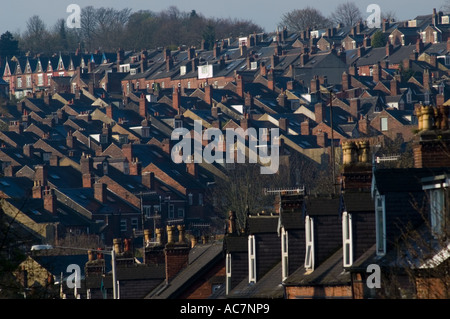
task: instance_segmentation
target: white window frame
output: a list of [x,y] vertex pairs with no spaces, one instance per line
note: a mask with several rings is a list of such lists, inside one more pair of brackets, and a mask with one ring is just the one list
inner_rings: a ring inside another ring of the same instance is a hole
[[282,281],[284,281],[289,275],[289,270],[288,245],[288,231],[283,227],[282,226],[281,233],[281,243],[282,263]]
[[231,285],[232,267],[232,257],[230,253],[227,253],[226,256],[226,295],[228,295],[231,289]]
[[139,219],[137,217],[133,217],[132,219],[131,217],[131,223],[130,221],[132,229],[135,228],[133,229],[138,229],[139,225]]
[[253,235],[249,235],[248,238],[248,253],[249,273],[249,283],[256,283],[257,278],[256,273],[256,249],[255,236]]
[[174,219],[175,217],[175,206],[173,204],[169,204],[168,209],[168,215],[169,219]]
[[380,127],[381,131],[388,131],[389,127],[388,126],[388,118],[386,117],[381,117],[380,122]]
[[314,270],[314,221],[312,217],[308,216],[306,216],[305,221],[305,238],[306,248],[305,263],[304,265],[306,270]]
[[386,252],[386,226],[385,203],[385,195],[381,195],[377,193],[375,200],[375,213],[376,235],[376,252],[378,256],[384,256]]
[[444,229],[445,219],[445,195],[444,188],[439,187],[435,188],[429,189],[430,209],[430,224],[432,233],[435,238],[442,234]]
[[180,218],[184,218],[185,216],[185,209],[183,207],[179,207],[178,209],[177,207],[177,217]]
[[353,245],[352,218],[352,214],[351,214],[346,211],[345,210],[342,214],[342,227],[343,249],[343,263],[344,267],[350,267],[353,263]]
[[127,225],[127,220],[125,219],[121,219],[120,222],[120,231],[122,232],[126,232],[128,228]]

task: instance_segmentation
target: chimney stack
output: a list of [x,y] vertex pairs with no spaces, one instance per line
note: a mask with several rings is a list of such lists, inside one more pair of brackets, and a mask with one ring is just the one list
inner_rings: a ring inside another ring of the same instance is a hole
[[315,105],[315,122],[318,124],[322,122],[323,122],[324,118],[324,107],[322,103],[318,103],[316,104]]
[[204,100],[208,105],[212,106],[213,94],[213,89],[212,85],[206,85],[204,90],[205,92]]
[[301,135],[307,136],[311,134],[310,133],[309,121],[310,120],[306,119],[301,123]]
[[143,185],[151,190],[155,190],[155,174],[152,172],[144,172],[142,175],[142,183]]
[[173,91],[172,100],[172,107],[176,110],[178,115],[180,109],[181,93],[178,86],[175,86]]
[[357,119],[359,118],[358,114],[360,110],[360,99],[358,98],[354,98],[350,100],[350,108],[349,113],[354,117]]
[[103,183],[95,183],[94,186],[94,195],[95,199],[99,201],[100,203],[104,204],[106,203],[107,193],[107,185]]
[[141,117],[147,118],[147,101],[146,97],[143,93],[140,95],[139,104],[139,113]]
[[57,210],[57,202],[56,197],[54,193],[54,191],[52,188],[51,190],[49,186],[46,186],[43,191],[43,195],[44,209],[50,212],[50,213],[55,214]]

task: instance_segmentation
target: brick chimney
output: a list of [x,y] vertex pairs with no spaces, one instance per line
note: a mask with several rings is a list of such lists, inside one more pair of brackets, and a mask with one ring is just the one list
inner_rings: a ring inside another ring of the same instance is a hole
[[369,122],[367,118],[368,117],[362,116],[361,117],[358,122],[358,128],[360,133],[367,135],[369,134]]
[[315,120],[317,124],[323,122],[324,118],[324,107],[322,103],[319,103],[315,104]]
[[450,146],[450,137],[447,131],[443,131],[429,130],[418,135],[417,139],[414,143],[413,149],[414,159],[414,167],[417,168],[446,167],[450,166],[450,158],[447,151]]
[[176,111],[177,109],[177,113],[179,113],[180,107],[181,97],[181,93],[178,86],[175,86],[173,90],[172,99],[172,106]]
[[80,160],[81,171],[82,177],[82,184],[84,188],[91,188],[92,186],[93,172],[93,160],[90,156],[90,155],[83,154]]
[[204,90],[205,90],[204,100],[207,104],[211,106],[212,105],[213,97],[213,89],[212,85],[206,85]]
[[129,175],[136,176],[142,175],[141,174],[142,165],[141,163],[137,158],[133,158],[132,162],[129,163]]
[[44,209],[48,211],[53,214],[55,214],[57,210],[57,201],[56,197],[54,193],[54,189],[50,189],[50,187],[48,186],[44,188],[43,193],[43,201]]
[[133,147],[132,143],[127,143],[129,144],[123,144],[122,147],[122,152],[123,154],[130,164],[132,163],[134,158],[133,153]]
[[[42,195],[44,187],[39,181],[35,180],[34,179],[34,183],[32,189],[32,198],[37,199],[43,198],[42,197]],[[10,164],[9,167],[11,166]]]
[[389,39],[386,44],[386,56],[390,56],[393,52],[393,46],[390,42]]
[[310,86],[310,93],[314,93],[318,91],[320,89],[320,85],[319,78],[316,76],[315,75],[313,79],[311,79]]
[[40,186],[47,186],[48,169],[47,165],[43,164],[45,165],[40,165],[36,166],[34,176],[34,181],[38,182]]
[[151,190],[155,190],[155,174],[152,172],[145,172],[142,174],[142,178],[141,183],[146,187]]
[[309,121],[310,120],[306,119],[301,123],[301,135],[306,135],[304,136],[310,135],[310,128]]
[[288,132],[289,126],[289,120],[286,118],[280,118],[279,121],[279,127],[282,131],[287,132]]
[[317,144],[321,147],[326,147],[327,145],[328,136],[326,132],[319,132],[316,134],[317,138]]
[[241,75],[238,75],[236,79],[236,85],[237,83],[236,90],[236,94],[242,98],[244,98],[244,86],[243,79]]
[[419,36],[416,41],[416,53],[420,55],[423,52],[424,46],[422,39]]
[[113,119],[114,114],[113,113],[113,106],[111,105],[107,105],[105,109],[106,110],[106,114],[108,118]]
[[274,69],[270,69],[267,75],[268,85],[268,89],[272,91],[276,90],[275,89],[275,76],[273,70]]
[[196,179],[198,178],[198,164],[192,161],[193,162],[187,162],[186,165],[186,170],[190,175]]
[[73,149],[74,147],[76,138],[73,135],[71,130],[69,130],[67,134],[66,141],[66,145],[69,149]]
[[267,76],[267,68],[264,61],[261,61],[260,66],[260,74],[263,76]]
[[100,203],[104,204],[106,203],[107,193],[107,185],[103,183],[96,183],[98,182],[94,183],[94,198],[100,202]]
[[376,83],[378,83],[380,81],[381,77],[381,67],[380,63],[377,63],[373,65],[372,72],[373,81]]
[[27,157],[32,157],[34,150],[34,148],[32,144],[27,144],[23,146],[23,154]]
[[399,93],[398,82],[396,78],[395,78],[390,81],[390,94],[393,96],[399,95]]
[[351,77],[344,71],[342,75],[342,90],[345,91],[349,90],[351,87]]
[[23,132],[23,128],[20,122],[21,121],[10,121],[8,131],[12,132],[16,132],[18,134],[22,134]]
[[147,116],[147,101],[146,97],[143,93],[140,95],[139,104],[139,112],[140,116],[146,118]]
[[195,49],[194,47],[190,47],[187,52],[188,52],[188,60],[193,60],[191,59],[195,58]]
[[429,90],[430,88],[430,76],[429,71],[428,69],[424,69],[423,74],[423,85],[425,89]]
[[[190,245],[184,242],[175,242],[174,233],[175,229],[175,225],[170,225],[166,227],[167,231],[167,235],[168,241],[166,245],[164,250],[165,254],[166,278],[167,283],[171,281],[181,270],[187,266],[189,261],[189,257]],[[182,231],[181,227],[178,232]]]
[[354,117],[357,119],[359,118],[358,114],[360,110],[360,99],[358,98],[354,98],[350,100],[350,106],[349,113]]
[[166,71],[168,72],[172,70],[174,65],[173,58],[170,56],[168,56],[166,60]]

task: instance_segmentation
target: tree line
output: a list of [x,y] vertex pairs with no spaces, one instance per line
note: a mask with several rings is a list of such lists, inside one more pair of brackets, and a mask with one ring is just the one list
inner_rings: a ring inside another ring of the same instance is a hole
[[[91,52],[96,50],[107,51],[114,51],[120,48],[127,50],[134,50],[151,49],[159,47],[166,47],[174,49],[182,45],[200,47],[203,42],[206,49],[211,49],[216,40],[248,35],[257,32],[264,32],[263,28],[250,20],[240,19],[206,17],[194,10],[188,11],[180,11],[175,5],[159,12],[154,12],[150,10],[140,10],[133,12],[129,7],[121,10],[105,7],[95,8],[91,6],[87,6],[81,9],[80,28],[69,28],[64,18],[59,19],[55,24],[50,26],[38,15],[31,16],[26,22],[25,31],[13,33],[7,31],[0,38],[0,56],[12,56],[21,53],[32,55],[60,52],[73,52],[79,48]],[[282,15],[279,27],[287,27],[289,31],[298,32],[310,29],[319,29],[333,27],[338,25],[351,26],[364,19],[362,12],[354,2],[345,2],[338,5],[329,16],[325,16],[318,10],[310,6],[300,9],[294,9]],[[383,11],[382,18],[395,19],[395,14],[389,11]]]
[[52,26],[48,26],[40,16],[34,15],[27,20],[25,30],[20,33],[5,32],[3,37],[6,43],[0,43],[0,54],[4,56],[13,53],[22,52],[30,55],[60,52],[73,52],[79,48],[91,52],[96,50],[107,51],[115,51],[120,48],[126,50],[135,50],[150,49],[158,47],[166,47],[174,49],[182,45],[199,47],[204,41],[205,49],[212,48],[215,40],[251,34],[255,32],[262,32],[263,28],[248,20],[213,18],[207,17],[193,10],[189,12],[180,11],[177,7],[172,6],[165,10],[158,12],[147,10],[141,10],[134,12],[128,8],[120,10],[112,8],[87,6],[81,9],[80,28],[68,28],[66,20],[61,18]]

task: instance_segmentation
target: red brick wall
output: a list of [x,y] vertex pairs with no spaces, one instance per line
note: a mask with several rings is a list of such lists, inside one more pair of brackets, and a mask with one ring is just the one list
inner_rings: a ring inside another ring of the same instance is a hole
[[352,298],[352,289],[350,285],[346,286],[315,286],[293,287],[286,287],[286,295],[287,299],[294,299],[303,298],[307,299],[320,298]]
[[205,299],[211,296],[212,292],[213,285],[211,281],[212,277],[223,277],[224,279],[223,284],[225,284],[226,269],[225,268],[225,260],[223,259],[218,263],[209,271],[195,282],[183,295],[180,299]]

